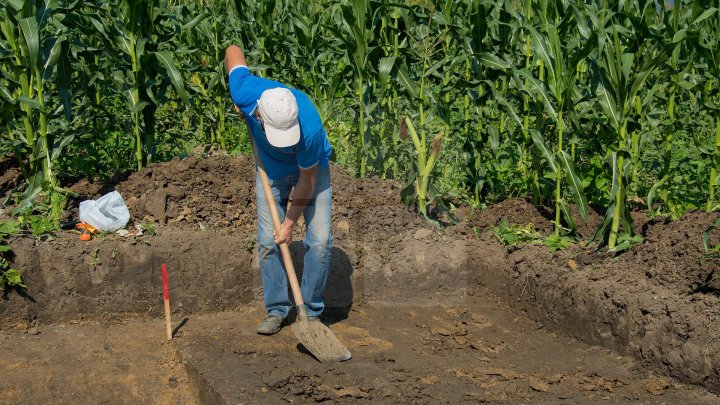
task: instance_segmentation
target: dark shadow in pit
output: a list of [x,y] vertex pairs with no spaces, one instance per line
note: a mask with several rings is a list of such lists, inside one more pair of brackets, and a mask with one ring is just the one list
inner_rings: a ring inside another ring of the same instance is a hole
[[14,292],[28,301],[33,302],[31,303],[36,303],[36,300],[30,295],[26,289],[19,286],[13,286],[5,285],[3,290],[2,299],[5,301],[9,301],[9,294],[14,291]]
[[183,319],[180,324],[179,324],[173,329],[172,333],[172,337],[175,337],[176,335],[180,330],[189,320],[187,317]]
[[[0,285],[3,285],[3,289],[2,298],[5,301],[9,301],[9,295],[13,292],[24,298],[24,299],[33,303],[36,303],[36,301],[29,293],[27,289],[18,285],[12,285],[5,283],[0,282]],[[15,255],[13,251],[5,252],[5,258],[9,263],[13,263],[15,259]],[[26,283],[26,280],[21,280]]]
[[[331,261],[324,295],[325,307],[320,319],[325,325],[330,325],[341,321],[347,319],[352,306],[354,295],[352,280],[353,266],[347,254],[341,248],[333,247],[331,255]],[[299,283],[302,279],[303,269],[303,260],[305,252],[303,243],[299,241],[291,242],[290,248]],[[294,311],[290,311],[289,318],[294,318]],[[292,297],[292,292],[289,290],[289,296]]]
[[[314,359],[318,362],[322,363],[322,361],[320,360],[310,351],[301,343],[298,343],[296,346],[297,351],[310,357]],[[340,360],[343,361],[347,361],[345,360]]]
[[296,346],[296,349],[301,353],[309,356],[317,360],[317,359],[302,343],[298,343]]

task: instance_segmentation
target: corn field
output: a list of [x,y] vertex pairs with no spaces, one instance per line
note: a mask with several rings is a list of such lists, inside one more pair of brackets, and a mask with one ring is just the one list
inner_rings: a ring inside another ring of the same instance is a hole
[[213,145],[235,154],[249,151],[247,138],[232,109],[222,63],[227,45],[242,46],[256,74],[282,81],[309,94],[323,116],[334,151],[334,160],[358,175],[404,180],[403,199],[424,215],[450,207],[447,201],[459,201],[477,207],[513,196],[527,196],[555,211],[555,236],[571,235],[593,206],[606,216],[593,238],[613,250],[632,239],[631,209],[677,218],[690,209],[716,210],[720,205],[716,192],[720,179],[720,0],[660,2],[656,1],[482,0],[385,2],[364,0],[314,1],[138,0],[134,1],[0,0],[0,154],[20,162],[25,182],[14,197],[19,211],[46,206],[48,215],[58,218],[68,192],[62,187],[63,179],[84,176],[102,179],[189,152],[197,145]]

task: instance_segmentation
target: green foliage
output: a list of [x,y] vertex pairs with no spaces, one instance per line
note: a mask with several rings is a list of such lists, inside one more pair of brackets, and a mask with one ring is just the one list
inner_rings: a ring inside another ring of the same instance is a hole
[[155,223],[154,223],[150,221],[145,221],[141,226],[143,232],[151,236],[156,236],[156,234]]
[[498,240],[505,246],[515,247],[521,244],[543,244],[552,252],[566,249],[572,244],[576,243],[576,239],[566,236],[553,234],[546,237],[534,230],[534,224],[530,223],[524,226],[516,224],[511,224],[504,218],[501,223],[492,229],[493,233]]
[[9,287],[13,287],[28,288],[23,282],[20,272],[18,270],[11,268],[6,255],[12,252],[10,247],[4,240],[6,236],[18,234],[20,230],[20,225],[16,221],[10,220],[0,221],[0,288],[5,289]]
[[430,183],[437,160],[441,150],[442,134],[435,136],[431,142],[429,149],[426,143],[424,134],[419,136],[410,119],[405,117],[401,124],[401,131],[410,136],[412,148],[407,148],[410,152],[413,165],[406,188],[401,192],[401,196],[406,205],[417,204],[418,210],[423,216],[427,216],[427,206],[435,200],[435,195],[434,190],[430,189]]
[[613,253],[619,253],[624,251],[629,250],[636,245],[641,244],[644,240],[643,236],[637,235],[633,235],[623,234],[618,238],[616,246],[612,249],[609,249],[608,252]]
[[720,230],[720,218],[712,224],[705,229],[703,233],[703,245],[705,253],[704,257],[716,259],[720,258],[720,242],[716,243],[712,245],[709,245],[709,241],[711,234],[715,231]]
[[[676,1],[673,7],[638,1],[610,2],[458,1],[386,2],[359,0],[270,0],[138,0],[26,2],[3,0],[0,9],[0,154],[11,155],[23,166],[25,228],[43,234],[53,226],[26,213],[38,203],[51,208],[35,210],[57,220],[65,199],[59,182],[70,175],[102,180],[138,169],[149,162],[187,155],[209,144],[235,154],[251,151],[243,124],[235,118],[222,62],[227,45],[241,45],[255,74],[279,80],[311,95],[325,123],[336,161],[358,175],[404,180],[406,201],[416,201],[420,212],[450,196],[457,196],[476,208],[512,196],[532,196],[534,203],[555,208],[555,233],[548,243],[561,249],[591,206],[605,210],[605,218],[594,239],[616,253],[636,243],[629,210],[646,206],[652,215],[667,215],[674,219],[693,208],[717,209],[720,165],[720,14],[715,3]],[[404,140],[400,117],[411,117],[417,139]]]
[[542,240],[542,243],[549,248],[550,251],[553,252],[560,250],[564,250],[568,248],[572,244],[576,242],[574,239],[566,236],[557,235],[553,234]]
[[534,230],[534,224],[530,223],[524,226],[516,224],[511,224],[504,218],[498,226],[492,228],[493,233],[500,243],[506,246],[516,246],[522,243],[533,243],[542,239],[542,237],[538,232]]

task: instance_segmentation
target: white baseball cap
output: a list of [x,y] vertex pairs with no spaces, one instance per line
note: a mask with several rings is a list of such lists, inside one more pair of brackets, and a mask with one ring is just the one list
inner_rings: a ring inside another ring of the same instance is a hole
[[278,147],[287,147],[292,146],[298,143],[300,138],[300,128],[298,118],[298,108],[296,99],[292,92],[286,88],[272,88],[264,91],[258,101],[258,105],[260,116],[264,125],[268,142],[273,146]]

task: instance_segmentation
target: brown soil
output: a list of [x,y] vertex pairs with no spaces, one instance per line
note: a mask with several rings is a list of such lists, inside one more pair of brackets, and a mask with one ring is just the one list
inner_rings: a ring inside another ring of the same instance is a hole
[[9,194],[18,184],[19,179],[21,179],[21,172],[15,160],[9,157],[0,157],[0,198],[5,199]]
[[[637,218],[634,224],[646,241],[618,257],[577,246],[554,254],[540,244],[507,249],[498,244],[490,229],[504,218],[519,224],[533,223],[544,234],[553,229],[546,212],[516,198],[468,215],[463,223],[439,231],[404,208],[399,197],[400,184],[372,179],[358,180],[333,167],[335,247],[326,297],[328,320],[356,354],[353,360],[323,373],[311,367],[298,371],[308,355],[284,359],[280,348],[271,356],[259,345],[241,358],[251,365],[243,379],[247,393],[271,391],[276,399],[383,401],[419,402],[504,401],[580,402],[607,397],[619,403],[633,398],[649,402],[675,402],[672,392],[688,395],[702,403],[709,397],[681,383],[696,384],[720,393],[720,332],[718,300],[713,279],[719,263],[702,257],[702,233],[719,215],[694,212],[675,222]],[[53,241],[13,238],[14,266],[23,271],[29,296],[8,291],[0,305],[0,353],[31,331],[41,331],[47,345],[63,345],[66,338],[53,340],[47,329],[69,322],[100,324],[83,327],[123,331],[112,322],[127,318],[127,337],[163,317],[160,263],[168,263],[174,315],[191,319],[185,336],[177,335],[180,355],[186,346],[212,335],[214,312],[247,314],[248,308],[260,308],[261,287],[257,270],[253,166],[249,158],[191,158],[150,166],[116,185],[131,211],[132,224],[146,224],[145,234],[138,236],[101,235],[84,244],[73,231],[59,232]],[[576,345],[582,359],[598,356],[590,371],[576,373],[561,364],[574,361],[563,345],[550,344],[557,340]],[[96,198],[109,188],[83,181],[70,186],[84,198]],[[507,341],[513,349],[489,355],[473,346],[473,338],[495,346]],[[388,340],[393,344],[374,354],[356,339]],[[514,322],[492,332],[473,323],[493,311],[493,325]],[[296,267],[302,272],[301,242],[292,243]],[[628,358],[613,363],[615,356],[586,344],[602,346]],[[525,349],[524,332],[543,344]],[[413,397],[385,395],[392,391],[428,393]],[[258,311],[240,317],[251,326],[260,316]],[[237,402],[263,402],[263,397],[248,394]],[[205,319],[208,328],[192,329],[193,319]],[[597,381],[601,390],[584,391],[580,386]],[[293,362],[296,368],[284,369],[280,360]],[[27,365],[37,353],[23,352]],[[362,327],[362,338],[346,331]],[[598,213],[592,213],[591,225],[602,219]],[[110,356],[99,363],[113,368]],[[138,346],[154,350],[147,340]],[[383,302],[384,310],[378,311],[374,302]],[[4,374],[18,370],[0,366]],[[158,364],[176,364],[165,357]],[[43,367],[36,367],[35,376],[42,376]],[[653,399],[656,392],[671,396]],[[77,215],[76,208],[68,211],[70,218]],[[595,227],[584,225],[583,235]],[[0,394],[7,392],[7,385],[0,385]],[[300,225],[295,240],[303,238]]]

